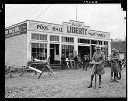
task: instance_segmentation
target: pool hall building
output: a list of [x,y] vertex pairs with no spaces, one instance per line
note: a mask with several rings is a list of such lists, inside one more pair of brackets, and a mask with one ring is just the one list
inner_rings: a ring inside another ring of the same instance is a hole
[[109,54],[111,53],[111,47],[110,42],[111,42],[110,38],[110,34],[111,33],[107,32],[92,30],[91,31],[90,26],[84,25],[84,22],[82,22],[71,20],[68,22],[64,22],[60,25],[61,24],[56,24],[38,21],[30,20],[26,20],[26,21],[13,25],[9,27],[5,28],[5,65],[11,65],[22,66],[27,65],[27,61],[30,61],[32,57],[36,58],[41,60],[46,59],[50,56],[51,56],[50,61],[51,64],[53,64],[57,61],[60,61],[60,59],[63,53],[68,58],[70,53],[74,52],[74,49],[82,58],[85,54],[89,54],[91,59],[92,57],[92,56],[95,51],[94,47],[98,44],[105,50],[106,58],[107,59]]

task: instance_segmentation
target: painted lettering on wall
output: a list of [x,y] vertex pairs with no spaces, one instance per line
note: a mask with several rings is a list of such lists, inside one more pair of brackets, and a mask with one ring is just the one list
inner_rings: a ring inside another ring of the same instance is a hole
[[82,24],[81,24],[77,22],[72,22],[72,26],[82,27]]
[[105,37],[105,35],[103,34],[97,34],[98,37]]
[[37,25],[37,29],[49,30],[48,26],[41,25]]
[[63,32],[63,31],[62,27],[57,27],[53,26],[52,29],[54,31]]
[[60,33],[60,34],[62,33],[67,34],[65,33],[72,34],[76,34],[85,35],[87,37],[100,38],[104,38],[109,39],[110,35],[109,34],[105,34],[105,32],[100,31],[90,30],[89,26],[84,26],[84,23],[83,22],[79,22],[71,21],[68,23],[64,23],[62,27],[62,25],[53,24],[45,23],[34,23],[34,25],[28,28],[31,30],[43,31],[53,33]]
[[76,27],[68,26],[67,26],[67,33],[71,33],[80,34],[86,35],[87,33],[87,29],[83,28]]
[[5,30],[5,37],[8,37],[21,34],[26,34],[27,32],[27,23],[26,23],[16,26],[13,27]]

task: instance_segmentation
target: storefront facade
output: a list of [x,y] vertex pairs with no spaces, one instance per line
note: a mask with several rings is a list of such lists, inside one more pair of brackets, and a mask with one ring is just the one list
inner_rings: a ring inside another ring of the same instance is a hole
[[[91,59],[95,50],[94,49],[95,45],[98,44],[107,47],[107,54],[109,55],[111,51],[110,39],[110,33],[106,32],[92,30],[91,31],[89,26],[85,26],[83,22],[80,22],[71,20],[68,22],[63,22],[62,25],[49,23],[36,21],[30,20],[28,20],[24,23],[27,23],[26,42],[26,61],[32,60],[30,59],[33,57],[39,59],[47,59],[50,55],[51,57],[51,63],[54,63],[55,61],[59,61],[63,53],[67,57],[69,57],[69,54],[76,50],[76,54],[79,54],[81,57],[85,55],[85,54],[89,54]],[[7,39],[11,37],[6,37],[5,41],[5,43]],[[8,47],[8,45],[5,46]],[[21,35],[23,35],[22,33]],[[6,29],[7,31],[7,28]]]

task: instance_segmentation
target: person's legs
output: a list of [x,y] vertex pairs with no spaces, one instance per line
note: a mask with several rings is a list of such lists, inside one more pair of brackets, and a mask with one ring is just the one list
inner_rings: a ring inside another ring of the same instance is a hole
[[101,75],[99,75],[99,88],[101,88]]
[[114,81],[118,82],[117,79],[117,77],[118,73],[116,72],[114,72]]
[[77,68],[78,64],[77,60],[76,62],[75,60],[75,70]]
[[111,77],[110,81],[112,82],[113,81],[112,77],[113,79],[113,72],[111,72]]
[[91,88],[92,87],[92,83],[94,76],[95,75],[91,75],[91,80],[90,84],[88,88]]
[[73,67],[73,65],[71,60],[70,59],[70,65],[72,69]]
[[122,66],[120,62],[120,65],[118,75],[119,75],[118,78],[121,79],[121,74]]
[[121,70],[119,73],[119,79],[121,79]]
[[81,69],[81,62],[79,60],[79,66]]
[[64,68],[64,62],[62,62],[62,71]]
[[83,64],[83,71],[85,68],[85,61]]
[[88,65],[90,65],[86,62],[85,68],[87,69],[85,69],[87,72]]

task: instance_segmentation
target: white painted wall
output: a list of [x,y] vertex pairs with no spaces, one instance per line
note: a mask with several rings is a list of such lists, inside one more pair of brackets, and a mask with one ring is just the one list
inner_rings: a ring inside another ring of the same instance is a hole
[[23,34],[21,35],[15,36],[5,39],[5,65],[11,65],[18,66],[22,66],[26,65],[27,59],[27,34]]

